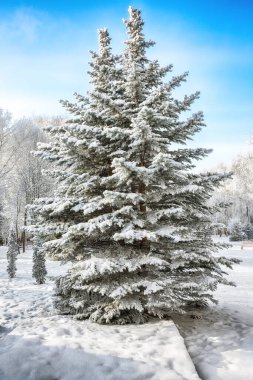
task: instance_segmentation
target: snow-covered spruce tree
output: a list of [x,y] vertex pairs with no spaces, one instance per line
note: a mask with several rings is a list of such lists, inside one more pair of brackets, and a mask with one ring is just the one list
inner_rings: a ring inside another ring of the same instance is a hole
[[10,279],[14,278],[16,275],[16,270],[17,270],[16,266],[16,262],[19,251],[19,248],[17,242],[15,230],[13,225],[10,228],[10,232],[8,242],[7,259],[8,263],[7,267],[7,271]]
[[247,224],[243,226],[243,231],[245,235],[244,238],[248,239],[249,240],[253,240],[253,226],[249,221]]
[[231,222],[230,229],[230,241],[241,241],[247,239],[247,236],[243,228],[243,226],[240,221],[236,221],[232,223]]
[[42,248],[42,241],[41,236],[37,235],[33,237],[33,261],[32,274],[35,279],[37,284],[44,284],[45,282],[46,277],[47,273],[46,266],[45,254]]
[[212,294],[219,283],[232,284],[225,279],[221,264],[229,267],[237,261],[211,255],[222,246],[214,243],[211,238],[212,230],[211,216],[213,209],[206,204],[216,186],[226,178],[227,174],[192,174],[193,160],[203,158],[209,151],[205,149],[189,149],[183,146],[204,125],[202,113],[194,114],[184,122],[181,115],[188,110],[199,94],[184,97],[181,101],[173,98],[173,90],[186,80],[186,74],[174,77],[167,83],[164,78],[171,71],[172,65],[162,69],[157,61],[149,61],[145,51],[155,43],[145,40],[143,33],[143,22],[140,11],[129,7],[130,19],[125,21],[128,37],[123,55],[116,58],[111,53],[107,30],[100,31],[100,54],[93,54],[91,75],[93,88],[85,97],[77,95],[77,104],[63,103],[74,117],[62,128],[48,128],[53,140],[51,144],[41,145],[38,155],[53,162],[57,168],[54,172],[58,181],[55,199],[40,200],[32,208],[40,217],[40,226],[31,227],[41,231],[45,238],[44,248],[52,257],[75,263],[68,273],[57,280],[57,307],[61,313],[72,314],[81,319],[88,318],[100,323],[141,323],[153,314],[161,318],[175,311],[182,312],[192,303],[205,303],[209,300],[214,301]]

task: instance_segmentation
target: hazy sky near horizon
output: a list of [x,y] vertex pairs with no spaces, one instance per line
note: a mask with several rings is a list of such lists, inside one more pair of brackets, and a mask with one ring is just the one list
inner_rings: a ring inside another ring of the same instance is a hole
[[130,2],[125,0],[59,1],[0,0],[0,56],[1,60],[0,81],[0,108],[8,109],[12,113],[14,118],[33,115],[55,115],[64,113],[58,99],[71,99],[74,92],[83,93],[89,89],[88,64],[90,57],[89,50],[97,50],[97,28],[108,27],[112,38],[112,45],[115,52],[120,52],[126,37],[122,18],[128,18],[127,10],[129,5],[142,9],[145,26],[146,37],[155,40],[157,44],[148,53],[151,58],[158,58],[163,65],[173,63],[175,75],[189,70],[188,80],[178,92],[178,96],[200,90],[201,95],[193,110],[203,110],[207,127],[194,138],[192,145],[213,148],[214,152],[200,166],[209,167],[221,162],[228,163],[238,154],[253,132],[253,25],[252,21],[253,1],[236,1],[214,0],[209,2],[184,0],[173,1],[147,0]]

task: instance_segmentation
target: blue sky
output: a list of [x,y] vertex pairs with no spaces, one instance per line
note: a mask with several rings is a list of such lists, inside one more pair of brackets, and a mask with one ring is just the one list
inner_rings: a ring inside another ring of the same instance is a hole
[[0,56],[1,60],[0,81],[0,107],[7,109],[16,117],[35,115],[48,115],[64,113],[58,99],[72,99],[73,92],[85,92],[89,86],[88,70],[89,50],[95,50],[97,46],[97,28],[107,26],[111,34],[114,50],[121,51],[125,37],[125,31],[121,20],[128,17],[127,10],[129,5],[143,9],[146,37],[155,40],[158,44],[149,53],[150,57],[158,58],[162,64],[174,63],[174,75],[187,71],[191,72],[187,82],[178,92],[178,96],[200,90],[202,95],[193,110],[204,110],[207,127],[195,137],[192,145],[214,148],[214,152],[202,163],[202,167],[208,167],[220,162],[229,162],[238,154],[253,132],[253,25],[252,21],[253,1],[199,1],[181,0],[153,1],[149,0],[137,1],[57,1],[11,1],[0,0]]

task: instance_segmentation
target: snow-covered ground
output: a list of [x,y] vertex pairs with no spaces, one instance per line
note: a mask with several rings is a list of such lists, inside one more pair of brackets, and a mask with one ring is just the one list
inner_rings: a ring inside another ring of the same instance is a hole
[[176,320],[181,333],[185,339],[187,347],[200,376],[204,380],[253,380],[253,247],[246,247],[246,249],[241,250],[242,243],[236,241],[229,250],[221,252],[222,255],[239,258],[243,260],[241,264],[235,266],[233,271],[229,271],[229,278],[237,284],[237,287],[232,287],[222,286],[217,290],[216,294],[219,304],[206,311],[202,312],[202,319],[192,319],[188,317],[181,317]]
[[6,272],[6,248],[0,248],[0,380],[138,380],[195,380],[199,379],[185,346],[183,340],[173,322],[169,321],[162,321],[138,326],[134,325],[126,326],[102,326],[85,321],[75,321],[71,318],[56,315],[52,305],[53,283],[53,276],[65,271],[66,267],[61,266],[56,262],[47,262],[49,279],[45,285],[36,285],[31,277],[31,252],[19,255],[17,277],[9,282]]
[[[47,262],[49,279],[45,285],[36,285],[31,277],[31,252],[19,255],[17,278],[9,282],[6,272],[6,248],[0,248],[0,380],[105,380],[109,379],[120,380],[145,379],[160,380],[199,379],[186,351],[183,341],[173,323],[168,320],[139,326],[102,326],[88,322],[75,321],[70,318],[56,315],[52,304],[53,284],[53,277],[66,270],[66,266],[61,266],[56,262]],[[237,242],[228,250],[221,253],[228,256],[243,259],[242,263],[229,272],[230,279],[237,283],[237,288],[221,286],[215,294],[220,304],[200,313],[203,319],[194,319],[183,316],[175,320],[185,340],[187,347],[200,376],[204,380],[253,380],[253,247],[241,250],[242,244]]]

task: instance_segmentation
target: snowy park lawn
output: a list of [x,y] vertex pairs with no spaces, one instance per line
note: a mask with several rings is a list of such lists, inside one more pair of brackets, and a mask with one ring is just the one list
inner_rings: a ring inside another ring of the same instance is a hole
[[52,304],[53,284],[53,277],[67,270],[57,262],[47,262],[48,276],[47,283],[43,285],[36,285],[31,277],[32,251],[19,255],[17,264],[18,270],[15,280],[9,281],[6,272],[6,248],[0,246],[0,380],[137,380],[194,380],[199,379],[182,339],[173,321],[164,321],[141,325],[115,326],[102,326],[86,321],[76,321],[70,318],[56,315]]
[[[173,322],[165,321],[137,326],[102,326],[85,321],[75,321],[70,318],[56,315],[52,304],[53,284],[53,277],[66,271],[66,267],[54,262],[47,263],[49,277],[45,285],[35,285],[31,275],[31,251],[19,256],[17,278],[12,281],[8,280],[6,272],[6,248],[0,248],[0,380],[103,380],[112,379],[117,380],[146,379],[161,380],[198,379],[193,365],[185,348],[184,343]],[[204,380],[253,380],[253,249],[241,250],[240,242],[221,254],[242,259],[242,263],[229,272],[230,279],[237,283],[237,287],[220,287],[216,294],[219,304],[201,313],[202,319],[194,319],[184,316],[174,319],[185,340],[186,345],[200,376]]]
[[[229,279],[236,283],[237,287],[220,286],[215,295],[219,302],[218,306],[213,306],[211,310],[207,310],[202,313],[202,319],[197,319],[193,320],[187,317],[181,317],[175,320],[185,340],[186,345],[201,378],[205,380],[253,380],[253,247],[241,250],[240,247],[244,245],[240,242],[234,242],[232,247],[228,250],[221,252],[222,255],[239,258],[243,261],[241,264],[235,266],[233,271],[229,271]],[[229,241],[226,237],[223,241]]]

